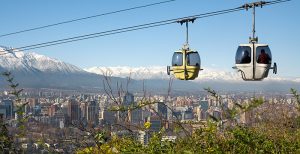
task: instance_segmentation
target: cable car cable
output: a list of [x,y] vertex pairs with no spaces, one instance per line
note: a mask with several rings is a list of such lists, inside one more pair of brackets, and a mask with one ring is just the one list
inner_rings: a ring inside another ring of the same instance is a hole
[[125,9],[109,12],[95,15],[79,18],[69,20],[56,23],[42,26],[28,29],[18,31],[4,34],[1,34],[0,37],[1,39],[1,37],[13,35],[27,32],[42,29],[52,27],[64,24],[80,21],[85,20],[92,18],[94,18],[107,15],[114,14],[122,12],[124,12],[137,9],[144,8],[148,7],[162,4],[172,2],[177,0],[166,0],[168,1],[163,1],[155,3],[153,3],[145,5],[133,7]]
[[[61,44],[78,41],[93,38],[105,36],[122,33],[132,31],[149,28],[154,27],[156,27],[170,24],[178,22],[180,20],[191,18],[204,18],[219,15],[225,14],[233,12],[240,11],[246,9],[242,6],[236,8],[217,11],[206,13],[190,16],[172,19],[161,21],[144,24],[133,26],[106,31],[95,33],[84,35],[63,39],[52,41],[36,44],[21,47],[12,49],[7,49],[4,51],[19,50],[24,50],[22,51],[46,47]],[[264,5],[271,5],[284,2],[290,1],[292,0],[276,0],[274,1],[268,2]]]
[[[243,10],[243,8],[239,8],[237,9],[232,9],[219,11],[208,13],[197,15],[179,18],[162,21],[146,24],[134,26],[123,28],[112,30],[96,33],[89,34],[85,35],[79,36],[63,39],[47,42],[31,45],[20,47],[15,49],[24,51],[29,50],[46,47],[56,45],[61,44],[78,41],[88,39],[105,36],[110,35],[127,32],[136,30],[145,29],[153,27],[157,27],[159,26],[166,25],[170,24],[175,23],[179,20],[190,18],[204,18],[219,15],[237,11]],[[203,15],[205,16],[200,16]]]
[[[172,24],[175,22],[168,22],[170,23],[165,23],[157,25],[155,25],[144,27],[132,29],[120,31],[108,33],[107,34],[103,34],[94,36],[92,36],[85,38],[79,38],[74,40],[70,40],[62,42],[55,42],[57,43],[42,45],[44,46],[33,47],[22,49],[22,51],[24,51],[40,48],[51,46],[62,44],[73,42],[89,39],[94,38],[106,36],[116,34],[127,32],[134,31],[138,30],[143,29],[154,27],[162,26],[165,25]],[[17,48],[15,49],[19,50],[21,49]]]
[[[161,26],[161,25],[148,26],[147,25],[159,24],[160,23],[172,21],[176,21],[181,20],[187,18],[203,18],[218,15],[232,12],[239,11],[244,9],[246,8],[240,7],[237,8],[224,10],[206,13],[197,15],[179,18],[167,20],[156,22],[140,25],[123,28],[112,30],[96,33],[90,34],[64,39],[53,41],[42,43],[31,45],[17,48],[15,49],[23,50],[27,50],[45,47],[54,45],[72,42],[82,40],[87,39],[104,36],[120,33],[126,32],[128,31],[122,31],[121,30],[134,28],[139,27],[141,27],[143,28],[139,28],[135,29],[135,30],[152,27]],[[289,0],[284,0],[286,1],[279,0],[275,0],[277,1],[271,1],[274,3],[269,3],[265,5],[269,5],[283,2],[287,1],[291,1]],[[116,31],[120,31],[122,32],[114,32]],[[104,34],[106,33],[112,33],[110,34]],[[147,27],[142,27],[142,26],[147,26]],[[129,31],[133,31],[133,30],[129,30]]]
[[72,42],[79,40],[81,40],[98,37],[109,35],[112,35],[109,33],[113,33],[113,34],[126,32],[128,32],[123,30],[125,30],[134,31],[129,29],[140,29],[154,27],[161,26],[161,24],[163,25],[167,25],[164,23],[174,23],[178,21],[179,20],[190,18],[204,18],[217,15],[233,12],[242,10],[244,8],[236,8],[234,9],[230,9],[212,12],[196,15],[178,18],[172,19],[156,22],[134,26],[112,30],[101,32],[83,35],[81,36],[71,37],[69,38],[52,41],[42,43],[31,45],[20,47],[15,49],[22,50],[28,50],[27,48],[33,49],[32,47],[36,47],[34,49],[43,47],[50,46],[49,44],[57,45],[55,43],[62,44],[64,43],[59,43],[57,42],[65,42],[65,43]]

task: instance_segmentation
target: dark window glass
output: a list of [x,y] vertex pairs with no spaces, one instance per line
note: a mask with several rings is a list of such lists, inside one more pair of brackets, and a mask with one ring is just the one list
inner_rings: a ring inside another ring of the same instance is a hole
[[239,46],[237,50],[235,60],[236,60],[236,64],[247,64],[251,62],[251,48],[247,46]]
[[198,53],[199,52],[191,52],[187,54],[187,65],[190,66],[200,66],[200,57]]
[[183,54],[179,52],[175,52],[173,55],[172,60],[172,66],[182,66],[183,60]]
[[256,50],[256,57],[257,63],[266,64],[271,64],[272,58],[271,52],[268,46],[260,46],[262,47],[257,47]]

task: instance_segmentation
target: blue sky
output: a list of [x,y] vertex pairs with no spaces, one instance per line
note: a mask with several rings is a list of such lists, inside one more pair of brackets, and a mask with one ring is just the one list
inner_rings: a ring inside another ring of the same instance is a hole
[[[174,51],[181,48],[185,40],[185,27],[178,24],[169,25],[92,39],[33,50],[35,52],[73,64],[82,68],[86,68],[94,66],[163,66],[170,65],[171,61],[171,57]],[[247,2],[255,2],[248,0],[231,1],[225,0],[177,0],[170,3],[150,7],[101,17],[30,32],[0,38],[0,45],[18,47],[86,34],[98,32],[169,19],[232,8],[237,7]],[[91,0],[87,1],[71,0],[53,0],[49,1],[31,0],[22,1],[18,0],[2,0],[0,12],[1,19],[0,34],[2,34],[59,22],[76,18],[84,17],[132,7],[157,2],[164,1],[162,0],[149,1],[143,0],[111,0],[107,1]],[[233,13],[196,20],[194,24],[190,25],[190,47],[199,51],[201,58],[203,67],[211,67],[223,70],[234,71],[230,68],[234,65],[234,58],[237,47],[240,43],[248,43],[248,38],[251,34],[251,24],[252,19],[250,11],[242,11]],[[300,1],[294,0],[293,1],[264,7],[257,9],[257,34],[260,43],[265,43],[269,44],[272,51],[273,61],[278,63],[278,76],[285,77],[300,77],[300,53],[298,45],[300,40],[300,22],[299,18],[300,14]]]

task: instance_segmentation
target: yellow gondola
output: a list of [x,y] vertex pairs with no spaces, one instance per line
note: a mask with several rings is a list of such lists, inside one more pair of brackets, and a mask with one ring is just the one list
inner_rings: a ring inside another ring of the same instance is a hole
[[193,80],[198,77],[198,74],[201,69],[200,68],[200,57],[197,51],[193,51],[188,49],[184,49],[184,48],[180,50],[175,52],[174,52],[172,60],[172,68],[171,70],[169,66],[168,72],[173,71],[174,76],[178,79],[183,80]]
[[179,21],[178,22],[182,24],[185,23],[186,23],[187,33],[187,39],[186,43],[181,50],[177,51],[174,52],[172,59],[172,64],[171,68],[169,65],[167,68],[167,72],[169,76],[170,74],[171,70],[176,78],[182,80],[193,80],[198,77],[199,71],[203,69],[201,69],[201,64],[200,57],[197,51],[194,51],[189,49],[188,40],[188,22],[194,22],[195,18],[192,19],[186,19]]

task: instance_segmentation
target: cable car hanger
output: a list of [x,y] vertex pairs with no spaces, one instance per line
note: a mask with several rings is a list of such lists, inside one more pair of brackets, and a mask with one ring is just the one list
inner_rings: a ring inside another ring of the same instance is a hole
[[186,26],[186,43],[184,44],[184,48],[187,49],[189,48],[189,44],[188,40],[189,42],[188,36],[189,38],[188,23],[190,22],[195,23],[193,22],[197,19],[195,18],[188,18],[186,19],[178,20],[177,23],[180,23],[182,26],[185,22]]
[[172,59],[172,68],[169,66],[167,66],[167,74],[170,75],[171,70],[176,78],[182,80],[193,80],[198,77],[199,71],[203,70],[201,68],[200,57],[197,51],[190,50],[189,45],[189,41],[188,36],[189,38],[188,23],[190,22],[195,23],[193,22],[197,19],[195,18],[184,18],[186,19],[179,20],[176,22],[182,24],[180,25],[186,24],[186,41],[181,50],[177,51],[174,52]]
[[245,4],[241,7],[244,8],[245,8],[247,12],[250,9],[248,8],[253,8],[253,13],[252,11],[253,16],[252,29],[252,37],[253,38],[249,37],[249,43],[257,43],[258,41],[258,37],[255,37],[255,31],[256,33],[255,26],[255,18],[256,20],[255,15],[256,15],[255,12],[256,11],[255,8],[260,6],[262,8],[266,3],[265,1],[261,1],[259,2],[255,2],[247,4]]
[[[267,77],[270,69],[273,69],[273,73],[277,75],[277,65],[275,62],[273,67],[271,67],[271,51],[268,45],[266,44],[258,44],[258,37],[255,36],[256,31],[255,26],[255,18],[256,14],[255,9],[257,7],[262,7],[267,4],[271,2],[269,2],[259,1],[261,2],[257,2],[245,4],[241,7],[247,10],[248,11],[251,7],[252,9],[252,17],[253,15],[252,22],[252,38],[250,35],[249,40],[249,44],[241,44],[238,48],[237,52],[236,53],[236,64],[233,68],[238,70],[238,72],[241,72],[242,79],[246,81],[260,81]],[[248,52],[251,51],[250,53]]]

